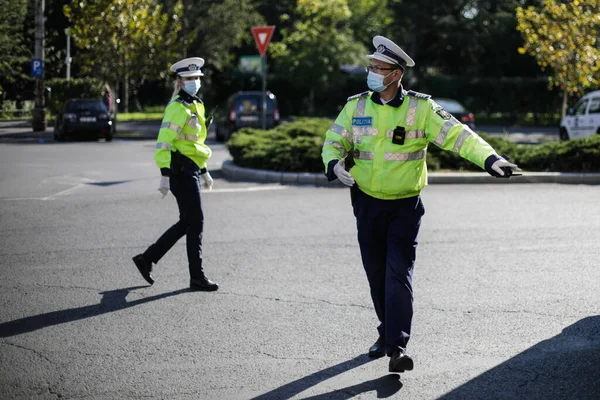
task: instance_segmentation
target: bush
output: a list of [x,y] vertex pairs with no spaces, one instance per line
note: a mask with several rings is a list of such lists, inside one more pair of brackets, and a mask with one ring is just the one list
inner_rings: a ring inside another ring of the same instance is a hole
[[[293,122],[285,123],[271,130],[265,130],[246,128],[234,133],[227,145],[236,165],[249,168],[291,172],[323,172],[324,168],[321,157],[321,152],[326,131],[332,124],[331,120],[323,118],[299,118]],[[577,139],[564,142],[551,142],[540,145],[518,145],[501,137],[479,134],[501,155],[506,155],[523,169],[529,171],[582,172],[600,172],[600,134],[586,139]],[[442,150],[430,143],[427,154],[428,170],[449,170],[482,171],[479,167],[451,152]]]
[[595,135],[589,138],[569,140],[565,142],[552,142],[537,146],[532,146],[526,147],[519,156],[519,163],[522,168],[533,171],[549,171],[572,172],[600,172],[600,135]]
[[102,99],[104,86],[102,80],[95,78],[78,78],[66,80],[62,78],[54,78],[46,81],[45,86],[51,88],[51,93],[46,105],[49,111],[56,115],[59,112],[66,100],[73,98],[95,98]]
[[301,118],[293,122],[284,123],[271,130],[264,130],[249,128],[245,128],[233,134],[227,145],[236,165],[249,168],[264,169],[276,171],[297,172],[322,172],[324,168],[321,158],[321,149],[323,145],[325,133],[332,124],[332,120],[322,119]]

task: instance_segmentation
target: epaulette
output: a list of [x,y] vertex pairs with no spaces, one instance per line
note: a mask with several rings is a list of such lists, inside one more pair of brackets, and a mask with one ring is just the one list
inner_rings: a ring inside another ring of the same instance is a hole
[[353,95],[347,98],[347,101],[353,100],[362,97],[367,96],[369,93],[369,91],[366,91],[361,93]]
[[427,100],[431,98],[431,95],[414,91],[413,90],[409,90],[407,93],[407,95],[420,99],[422,99]]

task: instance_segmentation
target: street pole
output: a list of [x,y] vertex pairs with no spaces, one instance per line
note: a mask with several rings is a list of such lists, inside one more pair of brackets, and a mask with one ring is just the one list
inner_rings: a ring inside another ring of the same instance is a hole
[[262,57],[262,88],[263,96],[262,103],[263,101],[262,112],[262,129],[265,130],[266,128],[266,111],[267,107],[266,92],[267,88],[266,90],[267,71],[266,73],[267,66],[266,55]]
[[70,35],[69,28],[66,28],[65,31],[67,43],[66,41],[66,57],[65,61],[66,67],[66,80],[70,79],[71,71],[71,67],[70,46]]
[[[34,92],[35,98],[35,106],[32,115],[32,125],[33,131],[46,131],[45,93],[44,82],[44,72],[42,68],[41,76],[36,77],[35,88]],[[44,26],[45,4],[45,0],[35,0],[35,13],[36,17],[35,24],[35,58],[42,61],[42,67],[43,69],[45,46],[44,39],[45,35]]]

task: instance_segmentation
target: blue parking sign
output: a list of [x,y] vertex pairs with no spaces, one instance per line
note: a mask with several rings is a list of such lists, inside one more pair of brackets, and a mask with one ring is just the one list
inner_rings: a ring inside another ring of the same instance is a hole
[[43,63],[44,63],[42,59],[32,59],[31,68],[31,76],[34,77],[42,77],[43,73]]

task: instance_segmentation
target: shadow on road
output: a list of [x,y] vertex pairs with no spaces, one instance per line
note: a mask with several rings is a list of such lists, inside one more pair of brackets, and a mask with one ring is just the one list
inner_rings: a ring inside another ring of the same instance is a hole
[[[365,354],[362,354],[352,359],[330,367],[294,381],[256,397],[250,400],[283,400],[288,399],[326,380],[360,366],[374,360]],[[382,377],[323,394],[310,397],[306,399],[317,400],[335,399],[336,400],[349,399],[363,393],[373,391],[377,391],[378,398],[387,398],[392,396],[402,388],[402,384],[399,380],[399,375],[391,374]]]
[[303,400],[345,400],[353,398],[363,393],[374,391],[376,390],[377,398],[389,398],[395,395],[403,386],[400,380],[400,376],[396,374],[389,374],[379,378],[343,388],[324,394],[303,398]]
[[52,326],[75,321],[129,308],[138,305],[188,292],[190,289],[182,289],[132,301],[127,301],[126,297],[130,291],[146,287],[148,286],[136,286],[108,291],[99,293],[103,295],[99,304],[64,310],[56,311],[2,323],[0,325],[0,338],[9,337],[38,330]]
[[441,400],[468,399],[540,399],[548,400],[557,399],[600,400],[600,315],[585,318],[564,329],[561,334],[539,343],[496,367],[482,374],[440,398]]

